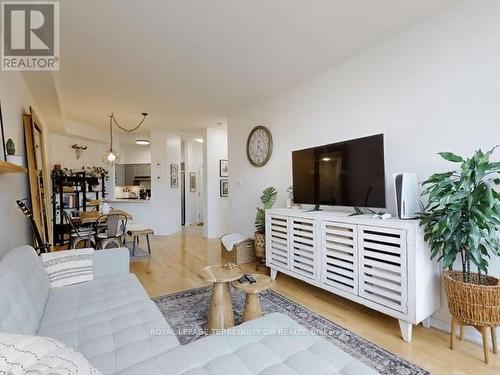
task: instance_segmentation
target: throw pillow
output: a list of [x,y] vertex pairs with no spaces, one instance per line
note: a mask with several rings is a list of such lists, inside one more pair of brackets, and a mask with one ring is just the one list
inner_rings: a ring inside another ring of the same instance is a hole
[[14,334],[0,333],[0,373],[16,375],[26,374],[35,375],[61,374],[70,375],[99,375],[102,373],[93,367],[83,355],[55,340],[47,337]]
[[94,279],[94,268],[93,263],[94,253],[94,249],[87,248],[89,249],[79,249],[53,252],[41,254],[41,259],[50,280],[51,287],[60,287],[92,280]]

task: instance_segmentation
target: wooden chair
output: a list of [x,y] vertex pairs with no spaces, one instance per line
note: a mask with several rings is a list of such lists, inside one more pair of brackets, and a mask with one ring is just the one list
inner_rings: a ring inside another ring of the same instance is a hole
[[120,247],[124,245],[124,241],[127,225],[127,216],[123,214],[118,214],[110,213],[112,214],[102,215],[98,217],[95,223],[95,232],[97,248],[103,249],[107,248],[111,244],[117,245],[115,247]]

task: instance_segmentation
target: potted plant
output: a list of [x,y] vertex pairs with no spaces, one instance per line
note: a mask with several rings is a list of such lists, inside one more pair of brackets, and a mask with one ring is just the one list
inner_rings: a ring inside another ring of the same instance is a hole
[[262,193],[260,200],[262,204],[262,207],[257,208],[257,212],[255,220],[255,253],[257,260],[257,265],[265,259],[265,229],[266,225],[265,214],[265,210],[272,208],[276,201],[277,197],[277,190],[273,187],[267,187]]
[[22,166],[23,162],[22,156],[18,156],[14,154],[16,153],[15,145],[14,141],[10,138],[9,138],[6,143],[5,148],[6,146],[7,158],[6,162],[7,161],[13,164],[17,165]]
[[[484,153],[480,150],[467,159],[449,152],[439,153],[443,159],[458,164],[458,168],[453,171],[433,174],[423,184],[424,189],[422,195],[427,197],[428,203],[419,215],[420,223],[424,230],[426,240],[430,246],[431,257],[442,261],[442,266],[448,270],[444,272],[444,282],[450,312],[455,322],[464,325],[473,325],[477,327],[492,327],[500,325],[500,285],[498,279],[488,275],[488,258],[500,255],[500,194],[497,190],[500,183],[500,162],[493,162],[489,159],[496,148]],[[457,257],[460,261],[461,270],[452,270]],[[477,272],[473,272],[473,265]]]

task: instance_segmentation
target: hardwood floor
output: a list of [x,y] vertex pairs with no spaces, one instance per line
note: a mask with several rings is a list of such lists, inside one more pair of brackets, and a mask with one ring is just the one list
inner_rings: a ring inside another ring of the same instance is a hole
[[[280,273],[272,289],[300,304],[390,351],[428,370],[433,374],[483,374],[487,375],[500,374],[500,354],[490,353],[490,365],[483,363],[483,347],[467,341],[456,341],[455,350],[449,350],[449,334],[433,328],[427,329],[420,326],[413,328],[413,340],[409,344],[402,341],[397,320],[389,317]],[[207,265],[220,264],[220,242],[216,240],[207,240],[202,237],[201,227],[188,227],[181,233],[170,236],[151,236],[152,255],[149,260],[131,263],[131,269],[139,278],[151,297],[159,296],[182,290],[208,285],[196,275],[200,269]],[[254,265],[244,265],[245,271],[254,272]]]

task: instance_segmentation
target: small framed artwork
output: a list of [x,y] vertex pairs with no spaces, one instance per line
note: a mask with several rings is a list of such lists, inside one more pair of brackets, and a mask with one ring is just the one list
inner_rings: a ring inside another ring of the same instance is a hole
[[228,177],[228,160],[220,160],[219,168],[220,172],[220,177]]
[[190,172],[189,176],[189,180],[190,192],[196,192],[196,173],[194,172]]
[[2,161],[6,161],[7,157],[7,155],[5,143],[5,137],[3,121],[1,103],[0,105],[0,160]]
[[228,197],[228,190],[229,186],[228,184],[228,180],[220,180],[220,197]]
[[176,164],[171,164],[170,167],[170,172],[171,176],[177,176],[178,174],[178,165]]
[[171,176],[171,188],[178,188],[178,177],[176,176]]

